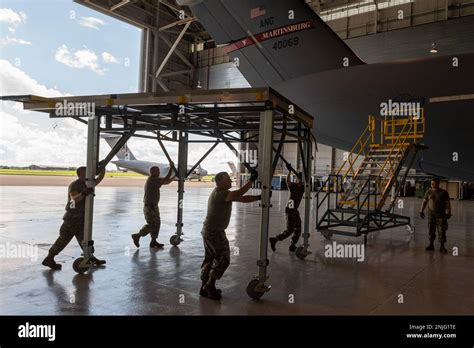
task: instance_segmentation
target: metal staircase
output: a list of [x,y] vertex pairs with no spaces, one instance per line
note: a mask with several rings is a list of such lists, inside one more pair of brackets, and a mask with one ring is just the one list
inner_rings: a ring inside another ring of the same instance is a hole
[[[419,151],[426,148],[416,142],[423,138],[425,127],[425,119],[423,109],[419,109],[416,113],[403,117],[391,115],[379,118],[370,115],[368,125],[353,147],[336,174],[330,175],[316,195],[317,208],[316,212],[317,230],[329,239],[335,234],[354,236],[364,235],[364,243],[368,233],[375,231],[407,225],[411,231],[410,218],[393,213],[396,200]],[[325,211],[319,219],[319,209],[326,203]]]

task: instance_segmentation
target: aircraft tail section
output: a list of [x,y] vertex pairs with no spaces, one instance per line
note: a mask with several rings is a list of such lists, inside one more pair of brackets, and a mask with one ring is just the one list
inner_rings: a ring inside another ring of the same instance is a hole
[[237,175],[238,173],[237,169],[234,163],[235,162],[229,161],[227,163],[229,166],[233,175]]
[[188,6],[218,45],[225,45],[224,49],[252,86],[268,86],[302,76],[323,71],[364,64],[324,21],[302,0],[177,0],[179,4]]
[[[136,160],[135,156],[133,154],[126,144],[117,152],[116,157],[117,155],[118,159],[125,160]],[[121,137],[117,135],[103,134],[105,135],[101,135],[112,149],[117,143]]]

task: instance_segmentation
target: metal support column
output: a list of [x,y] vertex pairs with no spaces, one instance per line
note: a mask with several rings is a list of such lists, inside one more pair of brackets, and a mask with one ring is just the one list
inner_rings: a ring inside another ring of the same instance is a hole
[[310,234],[309,233],[310,216],[311,208],[311,183],[312,143],[310,134],[311,130],[307,128],[306,132],[307,134],[304,146],[304,156],[301,157],[306,161],[303,166],[304,170],[303,175],[305,188],[304,197],[304,212],[303,239],[303,245],[296,249],[295,253],[298,258],[303,259],[312,252],[308,251]]
[[187,168],[188,146],[188,133],[181,131],[179,133],[178,158],[178,206],[177,213],[176,234],[170,237],[170,243],[174,246],[179,245],[182,240],[181,237],[183,234],[182,230],[183,224],[183,205],[184,189],[184,185],[187,175]]
[[266,286],[264,282],[268,279],[267,270],[269,263],[267,256],[268,252],[268,241],[271,189],[271,181],[273,174],[272,168],[273,146],[273,110],[266,110],[260,114],[259,144],[258,163],[259,181],[261,181],[261,212],[260,235],[259,258],[257,262],[258,270],[258,275],[247,285],[247,294],[254,299],[258,299],[270,290],[270,286]]
[[[88,262],[93,255],[93,245],[94,243],[92,239],[93,221],[94,193],[85,196],[84,234],[81,244],[83,251],[83,256],[75,260],[73,264],[73,269],[78,273],[85,273],[92,265]],[[99,147],[99,133],[100,117],[92,114],[88,119],[87,150],[86,181],[86,187],[89,188],[95,189],[95,180],[97,172],[98,155]]]

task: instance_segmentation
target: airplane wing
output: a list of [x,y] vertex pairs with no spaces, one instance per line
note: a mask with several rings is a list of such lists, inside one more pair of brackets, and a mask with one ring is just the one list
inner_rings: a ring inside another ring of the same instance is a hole
[[253,86],[269,86],[298,77],[322,71],[342,68],[344,62],[351,66],[364,64],[324,21],[302,0],[239,0],[177,0],[178,4],[188,6],[213,38],[218,45],[226,45],[224,49],[231,59],[239,68],[249,83]]

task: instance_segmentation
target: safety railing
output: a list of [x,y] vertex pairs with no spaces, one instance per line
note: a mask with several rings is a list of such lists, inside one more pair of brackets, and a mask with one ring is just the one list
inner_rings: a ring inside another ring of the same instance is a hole
[[[374,116],[369,115],[369,120],[368,125],[360,136],[344,161],[336,173],[336,175],[342,175],[342,180],[345,180],[350,173],[352,173],[352,177],[356,175],[354,168],[355,163],[361,155],[366,157],[367,151],[367,145],[369,142],[373,143],[375,138],[375,128],[376,122]],[[349,165],[344,174],[341,173],[348,163]],[[355,159],[351,158],[355,154]],[[357,147],[358,149],[356,153]]]
[[[379,193],[380,191],[381,198],[377,206],[383,205],[393,181],[394,176],[398,175],[399,168],[406,155],[406,151],[409,146],[424,136],[425,128],[425,117],[423,108],[418,108],[408,116],[400,116],[393,113],[384,116],[383,118],[370,115],[367,126],[336,173],[336,176],[340,176],[343,183],[350,176],[353,180],[357,180],[361,171],[368,169],[361,164],[357,170],[355,170],[355,165],[358,159],[362,156],[367,157],[372,149],[386,149],[383,153],[384,159],[382,165],[378,164],[373,168],[379,171],[375,180],[375,184]],[[380,134],[380,142],[375,142],[379,132]],[[380,127],[376,127],[378,118],[380,121]],[[363,190],[355,193],[359,196]],[[342,196],[343,200],[347,194],[346,192]]]
[[424,108],[418,108],[413,112],[406,116],[400,116],[393,113],[384,116],[384,117],[381,121],[381,131],[380,144],[393,144],[394,141],[403,130],[399,130],[401,126],[403,128],[408,122],[413,126],[408,134],[407,139],[412,139],[414,144],[419,139],[424,137],[425,129],[425,121]]

